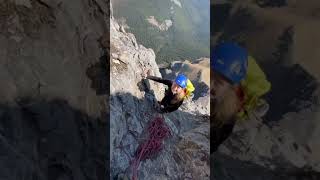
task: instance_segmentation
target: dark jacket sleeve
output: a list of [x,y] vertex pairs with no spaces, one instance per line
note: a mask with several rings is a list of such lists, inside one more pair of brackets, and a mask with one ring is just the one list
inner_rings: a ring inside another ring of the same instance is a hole
[[152,80],[166,85],[170,87],[172,85],[172,81],[171,80],[163,79],[158,77],[152,76],[148,76],[145,78]]
[[161,111],[167,113],[175,111],[182,105],[183,101],[181,101],[175,104],[170,104],[166,105],[162,110],[161,108]]

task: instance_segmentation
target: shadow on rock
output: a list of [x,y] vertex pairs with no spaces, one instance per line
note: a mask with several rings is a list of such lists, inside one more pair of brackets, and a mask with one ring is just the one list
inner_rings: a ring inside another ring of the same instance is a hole
[[[145,93],[144,98],[148,100],[153,104],[150,105],[155,105],[154,103],[157,101],[154,90],[152,90],[150,84],[149,80],[145,79],[142,79],[141,81],[137,83],[138,89],[139,87],[140,92],[144,91]],[[158,101],[160,101],[159,99]]]
[[97,95],[107,95],[109,91],[110,85],[109,64],[108,65],[109,59],[110,58],[106,55],[102,56],[101,55],[99,62],[96,63],[87,68],[86,73],[87,77],[91,80],[91,88],[95,90]]
[[267,94],[266,99],[270,105],[270,108],[266,116],[266,122],[277,121],[282,119],[284,114],[291,112],[297,112],[303,109],[309,108],[313,104],[315,103],[315,97],[312,95],[318,86],[317,80],[299,65],[295,65],[288,67],[282,65],[278,63],[269,63],[262,66],[264,69],[268,79],[271,83],[272,87],[271,91]]
[[210,12],[211,22],[215,22],[214,23],[210,23],[211,35],[211,37],[217,35],[217,33],[223,30],[223,27],[227,21],[229,17],[230,12],[232,8],[232,7],[231,3],[222,3],[220,4],[213,4],[212,3]]
[[194,85],[196,89],[194,92],[194,96],[193,100],[196,100],[200,98],[201,97],[205,97],[207,94],[208,96],[208,94],[210,90],[209,86],[206,83],[197,81],[193,83],[195,84]]
[[106,169],[107,160],[106,151],[108,147],[106,129],[106,124],[100,119],[92,118],[82,112],[71,107],[65,100],[57,99],[49,101],[41,99],[32,99],[23,97],[17,100],[17,106],[0,105],[0,137],[1,147],[0,151],[3,158],[0,163],[1,171],[1,179],[41,179],[56,180],[60,179],[77,180],[105,179],[107,174]]

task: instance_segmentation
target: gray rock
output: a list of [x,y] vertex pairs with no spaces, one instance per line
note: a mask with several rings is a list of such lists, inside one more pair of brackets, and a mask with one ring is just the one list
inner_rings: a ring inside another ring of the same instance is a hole
[[32,7],[30,0],[14,0],[16,5],[21,5],[29,8],[33,8]]
[[116,59],[119,57],[118,54],[114,53],[112,53],[112,57]]
[[22,37],[18,36],[11,36],[10,38],[17,42],[18,44],[22,39]]

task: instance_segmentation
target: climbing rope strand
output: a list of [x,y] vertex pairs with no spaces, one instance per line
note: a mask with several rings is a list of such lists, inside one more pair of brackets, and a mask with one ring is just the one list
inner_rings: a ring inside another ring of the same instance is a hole
[[136,152],[134,160],[132,162],[132,171],[133,171],[132,175],[132,179],[135,180],[137,179],[137,173],[140,163],[141,160],[145,160],[152,157],[152,156],[156,154],[162,150],[162,143],[164,139],[168,137],[171,133],[168,127],[163,118],[159,117],[157,117],[149,124],[148,129],[148,133],[149,137],[148,137],[147,141],[139,145]]

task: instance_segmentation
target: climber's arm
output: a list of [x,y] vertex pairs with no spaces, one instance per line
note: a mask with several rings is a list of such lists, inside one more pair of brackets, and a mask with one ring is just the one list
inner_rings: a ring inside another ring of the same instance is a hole
[[171,80],[163,79],[158,77],[152,76],[148,76],[145,78],[152,80],[166,85],[170,87],[171,87],[172,83],[172,81]]
[[178,110],[181,105],[182,105],[182,101],[180,102],[179,102],[175,104],[170,104],[166,106],[161,109],[162,112],[167,113],[172,112]]
[[[181,100],[175,99],[171,99],[172,97],[165,96],[160,103],[160,104],[164,106],[163,108],[162,106],[162,111],[167,113],[170,112],[176,111],[182,104],[183,103],[183,99]],[[175,96],[174,98],[176,98]]]

